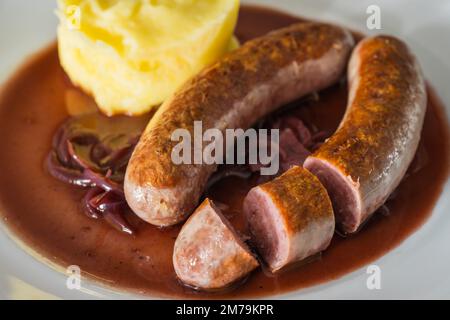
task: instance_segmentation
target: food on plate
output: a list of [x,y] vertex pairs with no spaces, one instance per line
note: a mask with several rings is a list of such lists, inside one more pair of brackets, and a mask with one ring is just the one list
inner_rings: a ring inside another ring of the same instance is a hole
[[223,289],[242,279],[260,265],[247,246],[212,201],[206,198],[184,225],[179,233],[174,246],[173,261],[175,271],[180,280],[185,284],[197,289],[208,290],[214,290]]
[[135,0],[126,1],[112,0],[58,0],[58,15],[60,19],[58,30],[59,55],[61,64],[73,83],[92,94],[101,110],[108,115],[121,114],[135,115],[144,113],[162,102],[187,80],[206,66],[214,62],[227,51],[236,47],[237,43],[232,37],[237,18],[239,5],[239,0],[214,0],[208,1],[174,0],[157,1]]
[[312,92],[326,88],[339,80],[346,65],[354,42],[350,33],[346,30],[336,26],[320,23],[299,23],[273,32],[248,42],[196,76],[182,87],[177,93],[162,105],[151,120],[134,151],[127,168],[124,185],[126,200],[133,211],[142,219],[157,226],[169,226],[179,223],[187,218],[195,208],[210,176],[218,167],[214,164],[175,164],[171,157],[172,148],[177,144],[170,138],[175,129],[185,129],[193,135],[194,121],[202,121],[203,131],[213,127],[223,132],[230,128],[247,128],[277,108],[285,104]]
[[326,190],[317,178],[305,169],[295,166],[282,175],[269,182],[256,187],[252,188],[244,200],[243,209],[251,235],[251,242],[255,245],[266,264],[273,273],[289,265],[303,260],[326,249],[330,243],[334,233],[335,223],[332,206]]
[[[208,66],[175,91],[155,115],[156,108],[140,116],[104,115],[129,110],[125,103],[119,109],[97,108],[96,95],[68,77],[75,66],[66,73],[61,66],[56,43],[34,57],[10,79],[0,93],[0,130],[3,151],[0,155],[0,219],[36,253],[63,267],[75,264],[87,275],[112,287],[153,297],[222,298],[253,298],[285,293],[336,279],[373,261],[397,246],[427,220],[448,178],[450,152],[447,121],[442,104],[429,86],[425,97],[422,76],[413,57],[401,41],[385,36],[367,38],[335,26],[309,21],[270,9],[242,6],[236,29],[219,39],[211,33],[211,41],[228,49],[208,51],[218,54]],[[216,5],[231,9],[234,2],[192,0],[189,5],[203,9],[188,17],[180,9],[189,0],[131,1],[60,1],[61,22],[72,22],[70,37],[79,34],[87,62],[105,74],[101,80],[89,78],[105,91],[117,89],[106,78],[125,83],[117,94],[148,84],[139,77],[118,72],[116,67],[125,61],[133,63],[137,60],[102,58],[96,47],[87,45],[95,37],[117,34],[156,11],[154,20],[143,21],[135,33],[143,42],[134,42],[141,53],[150,50],[149,44],[165,45],[142,28],[153,21],[167,24],[164,43],[180,33],[182,49],[168,52],[169,57],[192,55],[185,43],[199,44],[179,26],[194,17],[208,17],[186,27],[215,28],[207,23],[215,15],[210,9]],[[242,131],[251,125],[255,141],[235,150],[247,160],[242,164],[197,165],[171,164],[173,148],[171,133],[182,128],[191,134],[195,120],[202,120],[204,129]],[[265,145],[278,156],[277,170],[268,175],[265,160],[248,161],[252,147]],[[344,72],[350,60],[353,40],[361,42],[353,53],[349,70],[349,94]],[[128,188],[128,202],[142,205],[141,218],[129,208],[124,195]],[[231,11],[225,9],[216,28],[228,26]],[[279,135],[277,140],[265,140],[263,130]],[[238,47],[238,41],[244,46],[232,53],[224,53]],[[336,189],[342,185],[347,188],[341,195]],[[154,98],[153,92],[146,90],[144,96]],[[131,163],[129,157],[140,140]],[[167,88],[165,81],[153,85]],[[203,43],[197,48],[203,52],[207,44]],[[337,211],[349,204],[349,211]],[[155,57],[144,54],[147,62]],[[174,12],[166,12],[173,4]],[[181,19],[172,19],[178,12]]]
[[348,67],[349,95],[347,110],[337,131],[313,155],[306,159],[304,166],[318,176],[329,192],[333,203],[337,222],[345,233],[355,232],[374,211],[380,207],[399,184],[413,159],[419,143],[427,104],[427,96],[424,78],[418,63],[406,45],[400,40],[387,36],[377,36],[362,40],[354,50]]

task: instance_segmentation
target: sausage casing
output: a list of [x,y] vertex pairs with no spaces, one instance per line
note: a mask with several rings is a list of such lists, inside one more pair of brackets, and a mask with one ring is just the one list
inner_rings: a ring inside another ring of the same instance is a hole
[[306,159],[304,166],[318,176],[329,192],[332,200],[337,221],[342,231],[349,233],[357,231],[361,225],[377,208],[383,204],[402,179],[417,150],[425,115],[427,99],[425,81],[417,61],[403,42],[390,36],[377,36],[362,40],[352,54],[348,70],[349,86],[349,98],[346,112],[338,129],[313,155]]
[[209,177],[217,168],[217,164],[174,164],[171,158],[172,149],[178,143],[170,139],[175,129],[187,129],[193,137],[194,121],[202,121],[203,130],[215,128],[223,132],[227,129],[241,128],[246,129],[258,120],[284,104],[310,93],[327,87],[339,80],[345,68],[354,42],[350,33],[342,28],[322,23],[302,23],[272,32],[267,35],[248,42],[192,79],[160,107],[143,134],[129,162],[124,183],[126,200],[134,212],[144,220],[157,226],[166,226],[178,223],[187,218],[197,205]]

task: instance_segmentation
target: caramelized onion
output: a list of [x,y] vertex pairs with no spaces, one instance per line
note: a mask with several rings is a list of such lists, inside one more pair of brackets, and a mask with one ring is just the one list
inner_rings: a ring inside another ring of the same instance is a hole
[[101,137],[94,132],[88,132],[83,126],[76,126],[76,117],[68,120],[55,133],[52,145],[53,147],[47,158],[46,164],[50,174],[61,181],[89,189],[82,200],[84,210],[87,216],[96,219],[102,217],[115,228],[128,234],[134,234],[133,229],[126,219],[124,214],[127,208],[123,190],[123,179],[127,163],[140,135],[128,137],[128,143],[114,148],[107,144],[106,140],[113,140],[120,137],[112,135]]

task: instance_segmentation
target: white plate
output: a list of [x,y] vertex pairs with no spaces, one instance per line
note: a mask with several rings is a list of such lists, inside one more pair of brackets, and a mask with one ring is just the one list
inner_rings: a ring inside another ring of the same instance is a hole
[[[366,285],[367,275],[365,268],[355,271],[333,282],[280,296],[282,298],[322,299],[347,298],[365,299],[392,298],[450,298],[450,219],[448,215],[450,211],[450,184],[448,180],[445,189],[438,202],[430,219],[414,234],[398,247],[374,263],[381,268],[381,290],[369,290]],[[373,4],[380,6],[382,29],[375,32],[397,35],[407,42],[419,58],[426,75],[447,107],[447,119],[449,114],[450,100],[450,58],[450,2],[445,0],[424,1],[420,0],[373,1],[349,0],[262,0],[258,1],[243,1],[277,7],[298,15],[327,21],[332,21],[368,33],[376,33],[366,28],[366,8]],[[0,298],[49,298],[86,299],[102,297],[115,298],[138,298],[126,293],[112,292],[83,280],[83,291],[67,290],[65,275],[54,271],[45,264],[34,259],[9,238],[4,231],[0,231]],[[3,82],[25,57],[54,39],[57,20],[54,14],[55,0],[0,0],[0,81]]]

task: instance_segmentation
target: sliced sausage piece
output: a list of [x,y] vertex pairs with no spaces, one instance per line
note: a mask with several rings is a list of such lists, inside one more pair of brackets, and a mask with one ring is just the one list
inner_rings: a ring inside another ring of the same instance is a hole
[[250,230],[252,243],[257,247],[258,251],[272,272],[277,271],[288,265],[302,260],[327,248],[334,234],[335,221],[331,202],[325,189],[318,179],[308,171],[298,166],[294,166],[279,177],[269,182],[251,189],[244,201],[244,213]]
[[425,84],[421,70],[415,58],[403,42],[395,38],[387,36],[377,36],[362,40],[353,52],[348,70],[349,86],[349,99],[346,113],[338,129],[331,138],[306,160],[304,167],[317,175],[329,192],[332,200],[337,221],[343,232],[350,233],[355,232],[372,213],[383,204],[394,189],[398,186],[413,158],[417,149],[423,124],[427,100]]
[[173,263],[177,275],[184,284],[197,289],[208,290],[217,290],[226,288],[246,276],[260,265],[246,245],[239,237],[233,228],[215,205],[210,200],[206,199],[183,226],[175,242],[173,257]]
[[124,185],[126,200],[134,212],[145,221],[160,226],[169,226],[180,222],[187,218],[195,208],[210,176],[217,168],[216,164],[195,163],[191,164],[175,164],[171,159],[172,150],[180,141],[171,141],[171,136],[176,129],[186,129],[194,137],[194,121],[202,121],[203,132],[213,127],[224,133],[225,129],[248,128],[258,120],[282,105],[310,93],[327,87],[338,81],[346,66],[353,44],[353,38],[349,32],[338,27],[319,23],[300,23],[271,33],[248,42],[199,74],[186,84],[160,107],[143,134],[128,164]]

